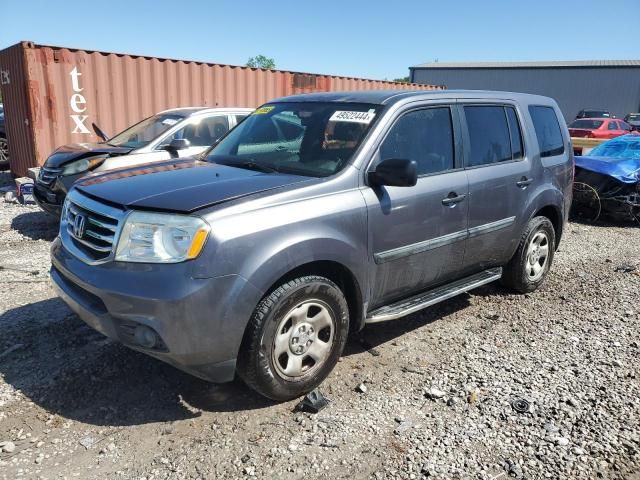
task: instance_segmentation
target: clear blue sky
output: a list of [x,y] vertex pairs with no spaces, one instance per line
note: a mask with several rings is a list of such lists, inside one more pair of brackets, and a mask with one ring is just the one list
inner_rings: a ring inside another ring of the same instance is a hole
[[44,44],[243,65],[251,55],[262,54],[274,58],[279,69],[375,78],[392,78],[408,75],[408,66],[431,61],[487,61],[613,59],[640,58],[639,42],[640,0],[570,0],[533,0],[524,2],[517,0],[392,1],[332,0],[263,1],[147,0],[75,0],[0,0],[0,49],[24,39]]

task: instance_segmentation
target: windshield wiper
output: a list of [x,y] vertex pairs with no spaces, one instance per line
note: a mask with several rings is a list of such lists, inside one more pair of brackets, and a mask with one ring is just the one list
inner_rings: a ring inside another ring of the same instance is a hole
[[252,160],[240,161],[228,160],[221,164],[230,166],[243,168],[260,171],[266,173],[280,173],[279,170],[274,167],[264,164],[258,163]]

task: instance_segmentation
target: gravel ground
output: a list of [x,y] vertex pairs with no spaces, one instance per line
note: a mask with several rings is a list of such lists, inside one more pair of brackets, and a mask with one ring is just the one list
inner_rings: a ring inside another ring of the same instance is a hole
[[[317,415],[293,412],[296,402],[274,404],[261,399],[240,383],[213,386],[108,340],[84,325],[55,295],[48,282],[49,246],[58,226],[36,207],[0,202],[0,438],[0,478],[86,478],[90,479],[239,478],[297,479],[322,478],[452,478],[456,479],[541,478],[595,478],[640,479],[640,338],[640,229],[634,226],[570,224],[546,284],[531,295],[514,295],[493,284],[401,320],[367,328],[361,338],[353,338],[334,372],[321,388],[331,403]],[[0,186],[10,183],[7,175],[0,173]]]

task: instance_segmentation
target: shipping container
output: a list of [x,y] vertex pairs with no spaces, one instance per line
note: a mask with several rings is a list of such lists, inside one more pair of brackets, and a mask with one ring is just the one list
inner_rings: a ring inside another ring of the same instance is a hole
[[159,111],[175,107],[194,106],[223,107],[256,107],[271,99],[292,94],[328,91],[399,89],[432,90],[443,87],[275,70],[267,70],[236,66],[38,45],[31,42],[22,42],[0,51],[0,87],[4,103],[12,173],[25,176],[28,168],[43,164],[49,154],[60,144],[99,141],[92,128],[93,122],[110,136],[138,121]]

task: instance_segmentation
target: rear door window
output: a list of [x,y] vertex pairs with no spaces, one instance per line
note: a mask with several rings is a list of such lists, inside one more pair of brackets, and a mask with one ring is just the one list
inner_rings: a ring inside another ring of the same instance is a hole
[[454,169],[454,156],[453,131],[450,107],[436,107],[408,112],[399,118],[394,124],[380,147],[380,154],[381,160],[390,159],[407,159],[416,161],[418,169],[418,175],[427,175]]
[[470,142],[470,151],[467,157],[467,167],[473,167],[513,160],[510,132],[504,106],[465,106],[464,110]]
[[557,116],[553,108],[545,106],[537,106],[531,105],[529,110],[534,126],[540,151],[541,157],[550,157],[564,153],[564,141]]
[[618,124],[617,122],[609,122],[608,126],[608,130],[617,130],[619,129]]

